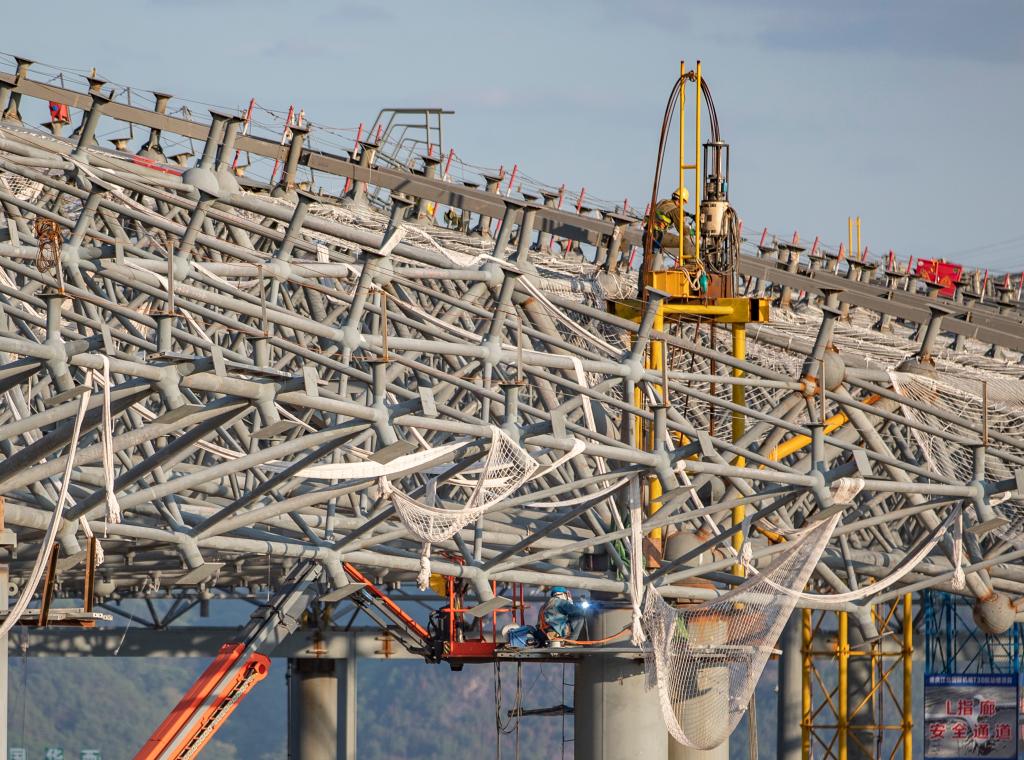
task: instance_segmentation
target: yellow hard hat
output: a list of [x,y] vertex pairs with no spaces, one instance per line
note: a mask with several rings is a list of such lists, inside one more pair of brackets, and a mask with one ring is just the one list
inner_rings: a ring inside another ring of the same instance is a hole
[[681,205],[687,205],[689,198],[689,193],[686,187],[677,188],[675,192],[673,193],[672,198],[679,201]]

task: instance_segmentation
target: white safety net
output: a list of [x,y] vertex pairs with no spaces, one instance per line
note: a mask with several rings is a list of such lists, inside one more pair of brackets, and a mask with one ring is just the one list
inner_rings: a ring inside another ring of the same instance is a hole
[[[941,475],[960,482],[971,482],[974,478],[974,459],[973,442],[980,441],[980,433],[964,428],[964,423],[980,426],[986,416],[990,440],[988,453],[985,458],[985,478],[991,480],[1013,479],[1017,465],[1000,458],[999,451],[1016,448],[999,441],[998,436],[1021,437],[1024,426],[1024,382],[1007,378],[995,378],[987,383],[987,410],[984,401],[981,381],[969,376],[944,373],[941,379],[919,374],[894,372],[890,374],[894,390],[906,399],[918,402],[936,412],[923,411],[908,404],[901,404],[902,414],[919,425],[910,428],[913,439],[917,444],[927,465]],[[1009,499],[993,505],[994,511],[1010,521],[998,531],[1002,537],[1015,543],[1024,542],[1024,501]],[[950,440],[949,435],[961,440]]]
[[838,513],[801,531],[766,570],[714,601],[677,607],[665,602],[654,587],[649,587],[644,601],[642,624],[648,639],[646,665],[648,682],[658,688],[664,719],[672,737],[681,744],[698,749],[712,749],[726,740],[746,710],[762,672],[797,601],[777,588],[804,589],[839,519]]
[[534,473],[539,465],[529,454],[503,431],[491,426],[491,443],[484,464],[475,480],[461,478],[455,482],[460,490],[468,490],[468,495],[461,509],[449,509],[423,504],[394,488],[385,477],[381,479],[382,484],[403,523],[410,531],[424,542],[418,583],[422,589],[428,585],[430,572],[429,553],[431,544],[449,539],[457,532],[480,517],[491,507],[502,501],[522,486]]

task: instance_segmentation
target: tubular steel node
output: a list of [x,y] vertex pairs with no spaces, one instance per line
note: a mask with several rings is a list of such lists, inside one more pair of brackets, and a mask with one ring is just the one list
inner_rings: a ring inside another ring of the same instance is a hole
[[[428,659],[494,657],[494,648],[462,652],[455,626],[483,604],[475,625],[488,632],[524,612],[525,587],[566,586],[636,610],[666,646],[682,646],[698,672],[727,668],[728,710],[745,708],[746,679],[757,677],[775,641],[746,642],[735,621],[776,636],[794,605],[841,612],[865,641],[877,640],[886,611],[920,588],[951,591],[972,599],[979,624],[996,634],[1013,626],[1024,585],[1024,433],[1024,329],[1013,291],[942,294],[915,276],[785,244],[741,245],[727,295],[744,307],[745,334],[718,306],[694,308],[651,286],[640,288],[629,262],[643,235],[638,217],[556,204],[557,190],[525,181],[522,201],[496,177],[438,170],[441,111],[428,109],[428,156],[393,161],[396,148],[365,134],[347,156],[334,131],[298,120],[250,129],[239,113],[213,111],[202,121],[181,100],[68,75],[60,88],[23,61],[0,72],[0,482],[14,621],[51,623],[39,600],[85,598],[85,610],[60,616],[89,626],[119,599],[168,600],[154,627],[164,627],[194,605],[273,592],[304,559],[322,566],[318,593],[337,617],[359,605]],[[447,597],[450,619],[439,636],[394,600],[439,598],[417,582]],[[667,694],[662,705],[687,735],[695,698]],[[49,102],[66,105],[48,131],[27,122]],[[792,573],[772,574],[817,537]],[[729,602],[694,608],[736,588]]]

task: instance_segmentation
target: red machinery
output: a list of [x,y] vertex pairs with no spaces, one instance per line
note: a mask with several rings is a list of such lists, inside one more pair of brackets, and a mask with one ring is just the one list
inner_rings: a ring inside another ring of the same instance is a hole
[[163,758],[191,758],[197,755],[252,687],[267,676],[271,660],[263,654],[249,652],[244,643],[229,643],[223,645],[217,656],[152,735],[136,756],[136,760]]
[[183,760],[196,757],[250,689],[267,675],[271,659],[259,650],[271,651],[277,643],[297,627],[299,617],[318,590],[316,583],[322,570],[318,563],[306,562],[298,564],[284,581],[282,591],[272,604],[261,608],[254,614],[236,642],[224,644],[217,656],[135,756],[135,760]]
[[[219,653],[136,755],[134,760],[183,760],[196,757],[247,693],[267,675],[271,662],[266,653],[273,651],[277,644],[298,627],[299,620],[312,600],[330,602],[333,594],[342,599],[347,589],[321,595],[318,582],[322,567],[317,562],[304,562],[295,566],[283,583],[278,597],[271,604],[258,608],[236,641],[224,644]],[[353,581],[352,587],[360,587],[351,599],[374,619],[386,626],[408,649],[426,654],[433,648],[428,632],[350,563],[342,563],[343,570]]]
[[[317,581],[321,571],[319,563],[307,562],[296,566],[283,584],[281,593],[272,604],[258,609],[237,640],[223,645],[219,653],[136,755],[134,760],[183,760],[196,757],[247,693],[268,674],[270,663],[267,653],[296,628],[300,617],[312,600],[330,601],[332,593],[320,596]],[[371,617],[385,625],[409,650],[423,653],[429,660],[449,662],[454,669],[460,669],[465,662],[493,661],[498,646],[505,641],[500,629],[506,623],[525,624],[524,588],[520,583],[513,586],[513,600],[498,596],[475,607],[464,608],[465,581],[449,577],[443,579],[449,604],[433,613],[429,631],[421,626],[349,562],[341,565],[358,589],[350,598]],[[339,589],[337,593],[347,596],[346,589]]]
[[[488,602],[469,608],[464,607],[462,583],[452,577],[444,577],[445,589],[448,599],[448,604],[434,613],[431,620],[431,633],[435,643],[440,643],[438,658],[449,662],[456,669],[466,662],[493,661],[498,646],[505,642],[500,630],[508,623],[519,625],[525,624],[525,597],[523,584],[513,584],[512,600],[496,595]],[[492,583],[492,591],[496,593],[496,584]]]
[[941,259],[932,260],[926,259],[918,259],[915,274],[929,281],[941,284],[945,287],[939,292],[945,296],[952,297],[955,292],[955,287],[960,281],[963,270],[963,265],[947,262]]

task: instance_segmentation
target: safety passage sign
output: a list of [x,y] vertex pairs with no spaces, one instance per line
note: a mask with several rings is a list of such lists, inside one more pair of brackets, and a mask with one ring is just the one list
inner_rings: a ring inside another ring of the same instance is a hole
[[1014,674],[978,674],[944,675],[925,675],[924,696],[924,757],[950,759],[986,758],[990,760],[1016,760],[1018,751],[1018,676]]

